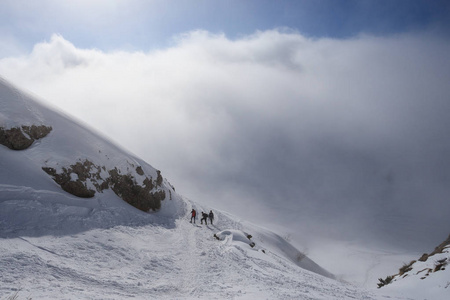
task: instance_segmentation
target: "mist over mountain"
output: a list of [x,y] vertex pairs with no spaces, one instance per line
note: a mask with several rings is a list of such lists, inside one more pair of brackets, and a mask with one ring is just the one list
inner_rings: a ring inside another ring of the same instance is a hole
[[[291,295],[310,294],[310,289],[296,290],[291,288],[299,283],[297,278],[307,279],[319,293],[336,293],[344,295],[346,291],[330,272],[325,270],[278,235],[251,224],[241,224],[225,213],[216,210],[215,217],[201,222],[202,226],[188,222],[190,208],[208,212],[208,208],[182,198],[168,181],[162,178],[161,172],[69,117],[55,111],[1,79],[0,84],[0,151],[1,155],[0,192],[0,243],[2,272],[0,276],[0,297],[17,298],[20,291],[38,298],[53,299],[67,298],[72,299],[112,298],[120,300],[124,297],[193,298],[212,294],[216,297],[227,298],[242,294],[251,298],[259,294],[276,296],[287,292]],[[267,290],[264,286],[270,273],[282,271],[285,282],[276,282],[277,288]],[[220,280],[209,286],[210,276],[220,276]],[[354,289],[354,295],[367,295],[367,291]],[[240,272],[243,263],[247,264],[245,273]],[[256,290],[241,291],[247,285]],[[321,286],[324,279],[332,288]],[[196,272],[197,265],[204,265],[202,270]],[[262,269],[263,276],[248,275],[260,273]],[[110,276],[118,271],[122,276]]]
[[[200,31],[189,32],[176,38],[172,47],[152,52],[104,52],[93,49],[81,49],[56,34],[49,41],[36,44],[29,56],[1,59],[0,66],[2,74],[88,123],[162,169],[176,187],[189,197],[234,213],[242,218],[265,224],[280,225],[292,235],[337,237],[352,240],[356,238],[369,242],[375,240],[407,249],[410,245],[422,252],[448,235],[449,186],[450,170],[448,133],[449,123],[449,60],[450,44],[447,38],[430,32],[401,34],[397,36],[381,37],[362,35],[347,39],[310,39],[296,32],[271,30],[232,40],[224,35]],[[249,209],[242,211],[241,204],[246,203]]]
[[[384,290],[375,290],[374,277],[387,270],[392,270],[393,263],[408,257],[408,253],[392,252],[392,248],[374,241],[370,246],[355,239],[351,245],[339,236],[327,240],[327,235],[316,236],[308,241],[322,240],[305,252],[298,250],[296,244],[307,250],[307,244],[302,244],[305,232],[311,235],[319,234],[321,228],[334,226],[337,219],[323,211],[322,226],[304,228],[299,236],[281,236],[271,230],[286,232],[285,222],[298,216],[296,211],[286,213],[287,218],[273,228],[268,221],[263,228],[210,206],[182,197],[160,172],[142,160],[70,117],[58,112],[18,89],[2,79],[0,83],[0,243],[2,272],[0,276],[0,296],[15,297],[24,293],[34,298],[56,299],[147,298],[171,299],[226,298],[251,299],[263,297],[278,298],[304,298],[319,299],[334,297],[341,299],[409,299],[416,291],[411,285],[395,284]],[[438,275],[425,283],[434,290],[430,299],[440,299],[447,291],[449,284]],[[215,211],[214,221],[189,222],[191,208],[200,212]],[[340,273],[334,274],[308,257],[309,253]],[[438,259],[447,261],[448,248],[443,248]],[[248,210],[248,203],[242,202],[241,210]],[[264,215],[273,215],[271,210]],[[349,284],[347,280],[360,286]]]
[[[0,234],[0,300],[23,299],[296,299],[435,300],[450,299],[447,263],[449,247],[436,247],[450,232],[450,142],[449,137],[450,119],[450,1],[334,0],[308,1],[291,0],[163,1],[112,1],[0,0]],[[207,224],[189,223],[191,209],[215,213],[216,219]],[[393,281],[379,289],[375,286]]]

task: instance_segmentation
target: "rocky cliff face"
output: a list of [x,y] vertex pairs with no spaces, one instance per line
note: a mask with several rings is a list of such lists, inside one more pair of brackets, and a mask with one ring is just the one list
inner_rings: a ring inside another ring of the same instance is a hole
[[[132,164],[128,165],[137,172],[130,172],[121,175],[121,170],[116,168],[109,170],[104,166],[96,165],[87,159],[63,168],[58,172],[55,168],[49,167],[43,167],[42,169],[53,178],[56,183],[60,185],[63,190],[76,196],[86,198],[90,198],[94,196],[96,192],[101,192],[106,189],[110,188],[114,191],[116,195],[135,207],[143,211],[158,210],[161,206],[161,202],[166,196],[165,191],[161,189],[162,181],[161,173],[157,170],[157,178],[154,179],[145,175],[141,166],[136,167]],[[143,184],[137,183],[138,175]]]
[[34,125],[30,126],[24,126],[7,129],[0,127],[0,144],[1,144],[13,150],[24,150],[28,148],[32,145],[34,141],[45,137],[51,132],[52,128],[51,126],[39,125]]

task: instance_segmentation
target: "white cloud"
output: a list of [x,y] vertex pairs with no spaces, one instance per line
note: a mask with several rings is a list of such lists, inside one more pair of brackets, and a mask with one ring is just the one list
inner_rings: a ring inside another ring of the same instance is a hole
[[[254,208],[245,214],[254,219],[265,210],[259,207],[274,206],[280,219],[285,210],[298,211],[300,216],[319,215],[324,211],[332,211],[343,226],[374,226],[366,215],[378,215],[385,223],[390,218],[422,218],[422,222],[435,226],[447,218],[441,212],[450,208],[443,200],[449,197],[448,179],[450,175],[448,152],[450,144],[447,133],[450,89],[446,81],[450,78],[450,41],[427,35],[406,35],[388,38],[365,36],[347,40],[308,39],[295,32],[265,31],[236,40],[202,31],[195,31],[177,37],[172,48],[149,52],[105,52],[89,49],[79,49],[61,36],[54,35],[49,42],[38,43],[28,56],[0,59],[0,74],[20,86],[30,90],[102,131],[161,170],[183,195],[231,208],[246,199]],[[349,206],[353,211],[348,219]],[[417,222],[411,228],[421,227]]]

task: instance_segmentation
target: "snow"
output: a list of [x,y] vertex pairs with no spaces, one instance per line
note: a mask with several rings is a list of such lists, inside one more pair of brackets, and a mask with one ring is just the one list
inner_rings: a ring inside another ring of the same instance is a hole
[[439,263],[443,261],[448,264],[450,261],[450,246],[447,246],[442,252],[429,257],[425,262],[417,261],[411,265],[413,269],[401,276],[395,276],[393,282],[381,288],[386,292],[396,295],[406,297],[413,299],[449,299],[450,295],[450,270],[447,265],[440,270],[435,272],[432,272]]
[[[165,178],[161,187],[171,198],[163,201],[160,211],[149,213],[143,212],[127,204],[109,189],[88,199],[75,197],[65,192],[42,170],[43,166],[62,168],[76,161],[90,160],[99,165],[132,173],[139,183],[144,179],[136,170],[137,165],[156,179],[156,169],[73,119],[50,108],[0,79],[0,126],[7,128],[24,125],[41,125],[52,126],[53,130],[48,136],[35,142],[29,149],[14,152],[0,144],[0,299],[7,299],[17,293],[19,299],[236,299],[445,299],[449,296],[448,272],[422,280],[411,276],[379,290],[355,285],[339,279],[327,269],[327,265],[319,265],[285,238],[266,228],[242,221],[230,214],[185,198],[178,194]],[[189,213],[193,207],[199,212],[212,210],[215,214],[214,225],[191,224]],[[332,246],[321,250],[329,253],[330,261],[338,259]],[[379,252],[374,251],[370,256],[376,256]],[[345,253],[346,246],[339,249]]]
[[[154,216],[134,211],[141,218],[138,223],[113,226],[109,228],[94,228],[69,235],[53,229],[52,235],[34,236],[20,235],[0,240],[1,262],[2,267],[0,295],[7,295],[20,288],[20,294],[35,299],[119,299],[128,298],[147,299],[151,298],[166,299],[326,299],[332,298],[341,299],[373,299],[368,292],[316,274],[298,267],[285,258],[268,250],[264,253],[241,241],[217,241],[213,235],[217,232],[243,232],[240,225],[220,212],[216,212],[217,225],[201,225],[189,223],[188,216],[158,224]],[[80,210],[73,209],[78,215],[75,221],[79,222],[94,218],[90,215],[81,216]],[[65,214],[60,208],[59,214]],[[273,249],[277,246],[270,244]]]

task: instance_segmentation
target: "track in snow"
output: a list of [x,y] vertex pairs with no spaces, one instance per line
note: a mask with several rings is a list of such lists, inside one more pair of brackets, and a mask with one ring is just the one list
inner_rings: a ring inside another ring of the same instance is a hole
[[258,250],[252,249],[249,245],[216,240],[212,235],[226,229],[235,229],[242,230],[243,225],[219,212],[215,212],[216,218],[215,225],[190,224],[188,216],[175,220],[175,226],[145,224],[132,226],[117,226],[107,229],[93,229],[70,235],[31,237],[18,237],[0,240],[0,264],[2,268],[0,275],[0,300],[13,294],[15,289],[21,289],[19,296],[35,299],[177,299],[358,299],[376,299],[371,293],[302,269],[286,259],[269,251],[265,254]]

